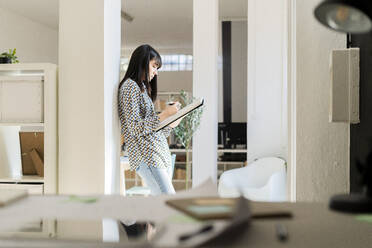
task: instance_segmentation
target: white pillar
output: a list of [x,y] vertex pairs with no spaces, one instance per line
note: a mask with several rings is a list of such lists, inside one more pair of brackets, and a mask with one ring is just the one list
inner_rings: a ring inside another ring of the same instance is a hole
[[64,0],[59,3],[60,7],[59,48],[59,192],[63,194],[100,194],[112,192],[112,173],[118,162],[118,156],[115,149],[118,145],[118,126],[116,104],[116,89],[119,78],[120,52],[120,0]]
[[205,101],[205,105],[200,128],[194,136],[193,143],[192,173],[193,181],[193,187],[197,186],[210,177],[216,182],[217,178],[217,138],[218,116],[218,77],[217,70],[218,48],[218,0],[194,0],[193,3],[193,95],[196,97],[204,97]]
[[104,110],[105,132],[105,194],[119,194],[120,172],[119,163],[120,150],[119,139],[120,135],[119,130],[118,107],[118,96],[117,98],[120,72],[121,39],[121,0],[105,0],[104,3],[104,88]]
[[287,68],[286,31],[286,5],[285,1],[269,0],[248,0],[248,47],[247,76],[247,92],[248,100],[247,133],[248,163],[256,159],[268,156],[276,156],[281,157],[287,160],[288,137],[287,112],[287,77],[286,72]]

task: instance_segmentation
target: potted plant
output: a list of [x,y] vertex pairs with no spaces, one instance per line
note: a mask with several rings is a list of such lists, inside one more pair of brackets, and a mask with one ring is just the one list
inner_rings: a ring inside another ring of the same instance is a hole
[[[178,126],[174,129],[174,133],[178,141],[185,147],[186,151],[186,189],[188,189],[188,185],[190,177],[190,155],[191,143],[193,134],[195,133],[199,126],[201,117],[202,115],[203,109],[202,107],[195,110],[184,117]],[[188,96],[186,92],[182,90],[180,93],[180,101],[182,108],[189,104],[196,98]]]
[[16,48],[12,49],[8,49],[10,50],[7,52],[3,52],[0,56],[0,64],[6,64],[19,63],[18,57],[16,55]]

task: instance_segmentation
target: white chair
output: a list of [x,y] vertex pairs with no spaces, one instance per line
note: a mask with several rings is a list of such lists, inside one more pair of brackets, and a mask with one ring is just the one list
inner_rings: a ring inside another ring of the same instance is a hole
[[225,171],[220,178],[218,188],[219,195],[222,197],[238,197],[242,191],[242,194],[248,199],[256,201],[287,201],[286,188],[286,163],[283,159],[275,157],[267,157],[265,158],[258,159],[244,167]]

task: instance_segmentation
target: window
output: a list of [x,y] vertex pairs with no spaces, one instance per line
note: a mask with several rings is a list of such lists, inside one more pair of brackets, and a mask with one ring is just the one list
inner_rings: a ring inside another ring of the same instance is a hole
[[121,58],[121,65],[120,67],[121,71],[126,71],[128,67],[129,62],[129,58]]
[[[192,71],[193,56],[191,55],[179,54],[173,54],[169,55],[162,55],[162,66],[159,71]],[[129,62],[129,58],[121,58],[121,69],[122,71],[126,71],[128,67]]]

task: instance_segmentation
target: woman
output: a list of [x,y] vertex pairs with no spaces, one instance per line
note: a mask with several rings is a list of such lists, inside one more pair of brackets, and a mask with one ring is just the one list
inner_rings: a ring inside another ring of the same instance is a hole
[[153,103],[156,99],[157,95],[157,78],[158,70],[162,64],[161,58],[158,52],[148,45],[142,45],[134,50],[129,63],[128,68],[123,80],[119,83],[119,115],[121,123],[121,132],[124,137],[126,149],[128,153],[130,168],[136,172],[150,189],[152,195],[165,194],[174,194],[175,192],[170,176],[171,160],[171,156],[166,138],[174,127],[180,122],[174,123],[171,127],[167,127],[160,131],[156,132],[154,130],[161,121],[174,114],[178,111],[179,103],[167,106],[164,111],[157,115],[154,109]]

